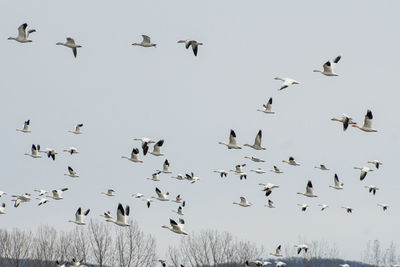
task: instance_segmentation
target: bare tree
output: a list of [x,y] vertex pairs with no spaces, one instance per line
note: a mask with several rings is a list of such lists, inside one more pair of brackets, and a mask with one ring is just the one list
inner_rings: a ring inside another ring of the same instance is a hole
[[34,263],[36,266],[53,267],[56,256],[56,249],[57,233],[55,229],[47,226],[41,226],[38,230],[35,237],[32,245],[30,249],[32,251],[31,258],[36,261]]
[[112,265],[113,256],[112,241],[110,230],[110,226],[104,223],[100,223],[97,221],[91,220],[88,226],[89,236],[89,240],[91,247],[91,251],[93,255],[94,264],[95,263],[102,267],[108,264]]
[[18,267],[23,266],[23,259],[27,259],[29,254],[30,248],[32,241],[32,235],[30,231],[26,233],[15,228],[9,235],[7,242],[5,246],[5,251],[7,260],[7,264],[14,267]]

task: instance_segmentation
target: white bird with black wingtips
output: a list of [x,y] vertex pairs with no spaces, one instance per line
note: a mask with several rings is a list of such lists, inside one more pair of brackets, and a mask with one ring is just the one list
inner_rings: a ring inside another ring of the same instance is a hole
[[276,249],[274,253],[270,253],[270,255],[277,257],[283,257],[283,255],[281,253],[281,245],[279,245]]
[[76,149],[78,148],[72,147],[67,148],[69,149],[64,149],[63,152],[66,152],[71,154],[71,155],[79,153],[80,152]]
[[319,166],[316,166],[313,168],[317,168],[321,170],[326,170],[324,171],[329,170],[324,164],[320,164]]
[[371,194],[375,195],[377,190],[378,190],[380,189],[376,186],[374,185],[371,185],[367,186],[363,186],[368,189],[369,193],[373,193]]
[[314,72],[319,72],[324,75],[327,76],[337,76],[339,75],[334,72],[334,69],[337,63],[340,61],[341,57],[342,56],[339,56],[334,59],[326,62],[323,66],[324,70],[323,71],[319,70],[314,70]]
[[166,159],[163,164],[163,169],[161,170],[156,170],[159,171],[162,173],[166,173],[165,174],[173,173],[169,170],[169,167],[170,165],[168,160]]
[[263,104],[263,107],[261,109],[257,109],[257,111],[262,112],[266,114],[275,114],[275,112],[271,111],[272,109],[272,105],[273,101],[272,97],[270,97],[267,103],[268,104]]
[[155,191],[156,191],[157,196],[152,196],[152,198],[157,199],[161,201],[169,201],[168,195],[169,197],[169,192],[168,192],[164,194],[162,192],[159,188],[156,187]]
[[161,147],[163,146],[164,142],[164,140],[160,140],[154,145],[153,150],[152,152],[148,152],[151,154],[155,156],[164,156],[163,152],[162,154],[161,151]]
[[219,142],[219,144],[221,144],[227,146],[228,149],[241,149],[241,147],[237,145],[236,136],[235,131],[231,129],[230,131],[229,142],[228,144],[223,142]]
[[75,214],[75,220],[70,220],[67,222],[72,222],[78,225],[86,225],[86,223],[84,221],[88,214],[89,214],[90,210],[91,209],[86,210],[85,213],[82,214],[82,210],[81,207],[79,207]]
[[0,207],[0,214],[6,214],[5,207],[6,209],[6,205],[7,204],[3,203],[2,204]]
[[127,223],[127,218],[129,215],[130,211],[130,207],[127,205],[125,209],[123,207],[121,203],[119,203],[117,210],[117,220],[111,219],[113,218],[107,218],[106,220],[107,222],[111,222],[119,226],[129,226],[131,225]]
[[226,177],[227,177],[228,173],[227,171],[223,170],[215,170],[212,172],[220,174],[220,176],[221,178]]
[[139,149],[137,148],[133,148],[132,153],[131,151],[131,156],[129,157],[125,156],[121,156],[121,158],[127,159],[133,162],[138,163],[143,163],[143,161],[139,159],[138,160]]
[[282,162],[286,163],[293,166],[300,166],[300,164],[295,161],[294,157],[290,156],[289,159],[290,160],[282,160]]
[[272,200],[268,200],[268,203],[263,206],[265,206],[269,208],[275,208],[274,204]]
[[244,144],[243,146],[247,146],[252,148],[256,150],[263,150],[267,149],[261,146],[262,136],[262,130],[259,130],[257,134],[253,145],[248,144]]
[[38,150],[37,147],[33,144],[32,143],[31,152],[32,153],[27,153],[23,154],[31,157],[34,158],[40,158],[42,157],[38,154]]
[[101,194],[105,194],[104,195],[112,197],[115,196],[115,190],[112,189],[108,189],[107,192],[101,192]]
[[265,187],[261,190],[264,191],[265,191],[265,196],[269,196],[272,192],[273,189],[278,188],[279,188],[279,186],[271,183],[266,183],[261,182],[261,183],[257,184]]
[[381,161],[377,160],[371,160],[373,161],[368,161],[368,163],[373,164],[374,164],[375,168],[378,169],[379,169],[380,165],[384,165],[383,164]]
[[31,133],[30,129],[29,131],[30,120],[28,120],[24,122],[24,127],[21,129],[17,129],[15,130],[21,132],[26,133]]
[[278,80],[283,81],[283,82],[279,90],[282,90],[290,86],[290,85],[299,84],[300,84],[299,82],[293,79],[289,78],[284,78],[276,77],[273,79]]
[[77,174],[73,169],[72,167],[68,166],[68,173],[63,174],[66,176],[68,176],[74,178],[76,178],[80,176],[78,175]]
[[148,48],[151,47],[156,47],[156,44],[155,44],[151,42],[151,38],[150,37],[146,35],[142,35],[143,40],[142,41],[141,43],[134,43],[131,45],[136,46],[140,46]]
[[176,223],[176,221],[172,219],[170,219],[170,225],[172,226],[164,225],[161,227],[164,228],[168,229],[173,232],[179,234],[188,235],[188,233],[183,230],[185,223],[185,221],[184,220],[180,218],[179,221],[179,223]]
[[331,118],[332,121],[337,121],[342,123],[343,125],[343,131],[346,131],[348,127],[351,124],[352,125],[356,124],[351,117],[345,114],[342,114],[341,118]]
[[330,206],[326,205],[327,204],[319,204],[317,205],[321,207],[321,211],[323,211]]
[[46,197],[48,197],[52,198],[56,200],[62,200],[63,198],[62,196],[63,192],[67,191],[69,189],[67,188],[64,188],[60,189],[52,190],[52,195],[46,195]]
[[280,170],[277,166],[273,166],[274,169],[269,171],[279,174],[284,173],[284,172]]
[[353,169],[359,169],[361,171],[360,175],[360,179],[361,181],[364,180],[368,172],[372,172],[373,170],[373,169],[363,166],[365,167],[353,167]]
[[76,44],[74,39],[70,37],[67,37],[65,43],[59,42],[55,44],[57,45],[61,45],[72,49],[74,57],[76,58],[77,56],[77,48],[81,48],[83,46]]
[[297,249],[297,254],[300,254],[302,250],[303,250],[306,254],[309,248],[308,246],[304,244],[299,244],[301,245],[295,245],[295,246]]
[[264,162],[266,161],[260,158],[255,157],[251,156],[253,157],[246,156],[243,158],[249,159],[254,162]]
[[75,130],[71,131],[72,130],[67,131],[74,134],[82,134],[81,129],[82,126],[83,128],[83,124],[81,123],[79,124],[77,124],[75,128]]
[[334,183],[333,187],[332,185],[329,185],[329,187],[337,190],[341,190],[343,189],[343,185],[345,184],[339,182],[339,179],[337,174],[335,172],[334,179]]
[[194,40],[186,39],[188,40],[180,40],[176,43],[183,43],[185,44],[185,48],[188,49],[191,45],[192,47],[192,49],[195,56],[197,56],[198,48],[199,45],[203,45],[203,43],[198,42]]
[[387,210],[389,206],[386,204],[380,203],[376,205],[380,206],[383,210],[384,211],[386,211]]
[[371,110],[367,110],[367,112],[364,119],[364,123],[362,127],[357,124],[353,124],[352,127],[355,127],[365,132],[377,132],[377,130],[372,128],[372,121],[373,117],[372,112]]
[[28,39],[30,34],[37,31],[35,29],[31,29],[27,31],[27,27],[28,25],[26,22],[18,27],[18,36],[16,37],[9,37],[8,40],[14,40],[21,43],[26,43],[31,42],[33,41]]
[[240,202],[234,202],[232,203],[240,206],[243,207],[249,207],[253,204],[249,202],[248,202],[246,198],[242,196],[240,198]]
[[246,164],[239,164],[235,166],[235,170],[230,170],[230,172],[234,172],[235,174],[240,176],[240,180],[245,179],[247,179],[247,173],[244,172],[242,168],[246,166]]
[[156,181],[160,181],[159,176],[158,175],[162,172],[160,171],[155,172],[157,173],[153,173],[151,178],[146,178],[149,180]]
[[49,200],[45,198],[36,198],[38,201],[39,199],[38,206],[40,206],[48,202]]
[[303,195],[307,197],[319,197],[313,193],[313,188],[311,180],[308,180],[306,188],[306,192],[305,193],[301,192],[297,192],[297,194],[299,194]]

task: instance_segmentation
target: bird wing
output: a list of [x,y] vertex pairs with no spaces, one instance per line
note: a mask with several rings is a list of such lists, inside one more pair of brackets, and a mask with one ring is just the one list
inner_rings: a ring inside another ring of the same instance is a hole
[[67,40],[66,45],[73,46],[75,46],[75,42],[73,38],[69,37],[67,37],[66,40]]
[[327,61],[323,66],[324,70],[324,72],[331,73],[333,72],[333,70],[332,66],[331,61]]
[[146,35],[142,35],[143,39],[143,43],[147,43],[150,44],[151,42],[151,41],[150,37]]
[[306,187],[306,193],[311,194],[313,194],[313,188],[311,180],[309,180]]
[[339,179],[337,174],[335,174],[334,177],[334,182],[335,186],[339,186]]
[[117,210],[117,221],[124,222],[125,220],[125,212],[123,207],[121,203],[119,203]]
[[247,202],[246,198],[244,197],[240,197],[240,200],[242,204],[246,204]]
[[262,129],[261,131],[260,129],[256,136],[254,144],[260,146],[261,146],[262,133]]
[[164,140],[160,140],[154,145],[153,152],[156,153],[161,153],[160,150],[160,149],[164,142]]
[[271,111],[272,105],[272,98],[271,96],[267,103],[266,108],[267,111]]
[[236,135],[233,129],[232,131],[231,129],[229,139],[229,144],[233,145],[237,145],[236,139]]
[[372,124],[373,115],[372,114],[371,110],[367,110],[367,112],[365,116],[364,123],[363,127],[370,128],[371,128]]
[[160,190],[156,187],[156,192],[158,196],[158,197],[163,198],[164,196]]
[[75,214],[75,218],[77,222],[81,222],[82,220],[82,214],[81,207],[79,207]]
[[26,24],[28,23],[25,23],[21,25],[18,28],[18,37],[25,39],[27,38],[26,29],[28,25]]

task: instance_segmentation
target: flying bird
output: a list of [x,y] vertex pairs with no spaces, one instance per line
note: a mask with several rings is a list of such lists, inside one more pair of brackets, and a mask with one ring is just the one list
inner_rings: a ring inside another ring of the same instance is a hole
[[313,190],[313,188],[311,180],[308,180],[307,186],[306,187],[306,191],[305,193],[301,192],[297,192],[297,194],[299,194],[309,197],[319,197],[316,195],[314,195]]
[[321,211],[323,211],[330,206],[326,205],[327,204],[319,204],[317,205],[321,207]]
[[314,70],[314,72],[319,72],[326,76],[337,76],[339,75],[334,72],[334,69],[336,65],[339,61],[341,58],[341,56],[337,56],[335,59],[328,61],[323,65],[324,70],[323,71],[319,70]]
[[179,221],[179,223],[176,223],[176,221],[172,219],[170,219],[170,225],[172,226],[164,225],[161,227],[164,228],[168,229],[173,232],[179,234],[188,235],[188,233],[183,230],[185,223],[185,221],[184,220],[180,218]]
[[352,213],[353,210],[354,209],[348,206],[342,206],[342,208],[346,210],[347,213]]
[[373,117],[372,112],[371,110],[367,110],[367,112],[365,116],[364,123],[362,127],[357,124],[353,124],[352,127],[355,127],[365,132],[377,132],[377,130],[372,128],[372,121]]
[[337,174],[335,172],[334,179],[334,184],[333,186],[329,185],[329,187],[330,187],[337,190],[341,190],[343,189],[343,185],[345,184],[339,182],[339,179]]
[[63,152],[67,152],[71,154],[71,155],[79,153],[80,152],[76,149],[78,148],[72,147],[67,148],[69,149],[64,149]]
[[195,56],[197,56],[198,48],[199,45],[203,45],[203,43],[199,42],[198,42],[194,40],[186,39],[188,40],[180,40],[176,43],[183,43],[185,44],[185,48],[188,49],[191,45],[192,47],[192,49]]
[[373,171],[371,168],[367,167],[353,167],[353,169],[357,169],[361,170],[360,177],[361,182],[366,177],[367,173]]
[[70,220],[67,222],[72,222],[78,225],[86,225],[86,223],[84,221],[85,217],[86,218],[90,211],[90,209],[86,210],[83,214],[81,207],[79,207],[75,214],[75,220]]
[[254,157],[245,156],[244,158],[250,159],[251,161],[256,162],[264,162],[266,161],[260,158]]
[[318,165],[320,166],[316,166],[313,168],[317,168],[321,170],[330,170],[323,164]]
[[52,195],[46,195],[46,197],[48,197],[52,198],[56,200],[62,200],[63,198],[62,196],[63,192],[67,191],[69,189],[67,188],[61,188],[63,189],[58,189],[52,190]]
[[112,189],[108,189],[107,192],[101,192],[101,194],[103,194],[107,196],[110,196],[111,197],[116,195],[114,193],[116,192]]
[[83,124],[81,123],[79,124],[77,124],[74,131],[69,130],[68,132],[75,134],[82,134],[81,129],[82,126],[83,128]]
[[283,255],[281,253],[281,245],[279,245],[276,249],[274,253],[270,253],[270,255],[277,257],[283,257]]
[[276,77],[273,79],[278,80],[283,81],[283,82],[279,90],[282,90],[290,86],[290,85],[299,84],[300,84],[299,82],[293,79],[289,78],[284,78]]
[[64,43],[60,42],[56,43],[56,45],[61,45],[72,49],[74,57],[76,58],[77,56],[77,48],[81,48],[82,46],[76,44],[74,39],[70,37],[67,37],[66,40],[68,40]]
[[380,165],[384,165],[383,164],[381,161],[377,160],[371,160],[373,161],[368,161],[368,163],[373,164],[374,164],[376,169],[379,169]]
[[153,151],[149,153],[155,156],[163,156],[165,155],[161,153],[161,148],[164,143],[164,140],[159,140],[153,147]]
[[341,118],[331,118],[332,121],[337,121],[342,123],[343,125],[343,131],[346,131],[348,127],[351,124],[352,125],[356,124],[351,117],[345,114],[342,114]]
[[137,148],[133,148],[132,153],[131,151],[131,156],[129,157],[125,156],[121,156],[121,158],[124,158],[129,160],[133,162],[139,163],[143,163],[143,161],[138,159],[139,149]]
[[27,30],[27,28],[28,24],[26,22],[18,27],[18,36],[16,37],[9,37],[8,40],[14,40],[21,43],[26,43],[31,42],[33,41],[28,39],[30,34],[34,32],[36,32],[36,30],[34,29]]
[[363,187],[368,188],[369,193],[373,193],[371,194],[375,195],[377,190],[379,190],[379,188],[374,185],[368,185],[370,186],[365,186]]
[[37,147],[33,144],[32,143],[31,152],[32,153],[27,153],[23,154],[31,157],[34,158],[40,158],[42,157],[38,154],[38,150]]
[[16,129],[16,131],[19,131],[25,133],[31,133],[30,129],[29,131],[30,120],[28,118],[28,120],[24,122],[24,127],[21,129]]
[[73,169],[72,167],[68,166],[68,173],[63,174],[66,176],[68,176],[74,178],[76,178],[80,176],[78,175],[77,174]]
[[263,107],[261,109],[257,109],[257,111],[262,112],[266,114],[274,114],[276,113],[270,110],[272,110],[272,106],[273,100],[271,96],[266,104],[263,104]]
[[284,173],[284,172],[280,170],[277,166],[273,166],[274,169],[269,171],[279,174],[282,173]]
[[288,161],[286,160],[282,160],[282,162],[287,163],[290,165],[295,166],[300,166],[300,164],[295,161],[294,157],[290,156]]
[[233,204],[236,204],[243,207],[249,207],[253,204],[249,202],[248,202],[246,198],[242,196],[240,198],[240,202],[233,202]]
[[170,165],[168,160],[166,159],[163,164],[163,169],[161,170],[156,170],[158,171],[162,173],[163,173],[167,174],[172,173],[169,169],[169,167]]
[[261,146],[262,134],[262,130],[259,130],[255,138],[254,144],[252,145],[248,144],[244,144],[243,146],[247,146],[252,148],[256,150],[263,150],[267,149]]
[[133,43],[132,45],[136,46],[140,46],[148,48],[149,47],[156,47],[156,44],[155,44],[151,42],[151,38],[150,37],[146,35],[142,35],[142,37],[143,39],[141,43]]
[[237,145],[236,136],[235,131],[231,129],[230,131],[229,142],[228,144],[223,142],[219,142],[219,144],[221,144],[227,146],[228,149],[241,149],[241,147]]
[[157,199],[161,201],[169,201],[168,195],[169,197],[169,192],[168,192],[164,194],[161,191],[161,190],[156,187],[155,191],[156,191],[157,196],[152,196],[152,198]]
[[130,224],[128,224],[126,220],[129,215],[130,211],[130,207],[127,205],[125,209],[123,207],[121,203],[118,204],[117,213],[117,220],[115,220],[111,218],[107,218],[106,221],[107,222],[111,222],[119,226],[130,226]]
[[227,171],[223,170],[215,170],[212,172],[219,173],[221,177],[221,178],[226,177],[227,177],[228,173]]

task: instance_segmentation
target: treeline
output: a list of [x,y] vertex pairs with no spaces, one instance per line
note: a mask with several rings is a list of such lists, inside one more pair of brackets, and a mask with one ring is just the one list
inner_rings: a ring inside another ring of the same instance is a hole
[[131,227],[118,227],[105,223],[92,220],[84,227],[77,227],[69,232],[58,232],[53,228],[46,226],[40,227],[35,233],[16,229],[10,231],[6,230],[0,230],[0,267],[54,267],[57,260],[63,263],[71,263],[72,259],[80,260],[88,266],[99,267],[134,267],[162,266],[156,259],[165,258],[169,266],[202,267],[210,266],[217,267],[243,267],[246,260],[253,260],[270,261],[273,267],[276,260],[286,262],[287,266],[306,267],[337,267],[341,264],[346,263],[353,267],[392,266],[400,263],[400,257],[393,242],[388,248],[382,248],[378,240],[368,242],[363,253],[363,262],[347,261],[340,259],[339,252],[336,246],[324,241],[314,241],[298,240],[309,245],[309,252],[298,255],[292,245],[282,243],[282,254],[286,257],[277,259],[268,256],[271,251],[266,251],[263,246],[258,246],[252,242],[239,240],[230,233],[213,230],[205,230],[182,237],[178,245],[169,247],[165,257],[156,255],[156,241],[153,236],[143,233],[135,222],[130,221]]

